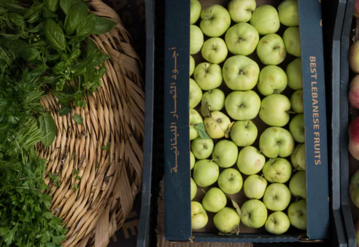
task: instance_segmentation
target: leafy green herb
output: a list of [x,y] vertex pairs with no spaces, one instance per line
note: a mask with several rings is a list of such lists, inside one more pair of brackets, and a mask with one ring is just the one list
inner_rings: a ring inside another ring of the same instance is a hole
[[194,126],[195,128],[198,132],[200,137],[204,139],[210,139],[210,138],[207,133],[205,129],[205,127],[203,123],[199,123]]
[[102,150],[106,150],[109,151],[110,149],[110,142],[108,142],[107,145],[103,145],[102,148]]
[[53,20],[52,19],[48,19],[45,23],[45,35],[47,40],[52,47],[53,48],[56,50],[63,51],[66,49],[66,44],[65,37],[63,31],[59,25]]
[[73,118],[75,122],[79,124],[83,124],[83,119],[79,114],[75,114]]
[[39,119],[40,127],[42,139],[42,142],[45,147],[49,147],[55,139],[57,130],[55,121],[49,113],[46,113],[39,117]]

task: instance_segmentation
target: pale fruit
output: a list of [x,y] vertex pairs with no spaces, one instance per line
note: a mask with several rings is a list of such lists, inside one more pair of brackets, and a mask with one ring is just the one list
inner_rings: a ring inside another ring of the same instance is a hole
[[216,64],[212,64],[204,62],[197,65],[194,71],[194,78],[199,87],[203,90],[210,90],[216,88],[220,86],[222,82],[222,77],[221,68],[220,66]]
[[197,193],[197,186],[194,180],[192,178],[190,179],[191,181],[190,187],[191,191],[191,199],[192,201],[194,197],[195,197]]
[[208,117],[204,119],[204,123],[207,134],[213,139],[218,139],[224,137],[227,130],[228,130],[230,123],[230,119],[226,115],[219,111],[214,111],[211,113],[211,117]]
[[219,168],[217,164],[209,160],[204,159],[196,162],[193,171],[193,178],[197,185],[201,187],[207,187],[213,184],[217,181],[219,174]]
[[259,228],[263,226],[264,226],[265,222],[266,222],[268,213],[266,208],[263,202],[260,201],[255,199],[251,199],[243,203],[242,207],[241,208],[241,214],[242,212],[241,220],[244,225],[251,228]]
[[277,127],[282,127],[286,125],[289,121],[290,120],[289,111],[291,108],[290,100],[284,95],[280,94],[273,94],[266,97],[262,100],[261,107],[259,114],[260,117],[262,121],[266,123],[267,125]]
[[216,213],[225,207],[227,203],[227,199],[224,193],[219,189],[215,187],[213,187],[208,191],[206,192],[204,197],[202,201],[202,204],[206,211],[214,213]]
[[206,139],[199,137],[192,141],[191,148],[192,151],[194,155],[197,159],[205,159],[209,157],[212,153],[214,146],[213,140],[211,139]]
[[295,143],[293,138],[289,131],[285,129],[278,127],[270,127],[265,130],[260,137],[259,144],[261,152],[267,157],[270,158],[283,157],[287,157],[291,155],[294,149],[294,145]]
[[243,184],[243,179],[240,173],[238,170],[231,168],[227,168],[229,169],[224,169],[220,174],[218,180],[218,184],[220,188],[224,193],[229,194],[235,194],[239,192],[242,188]]
[[206,212],[203,207],[199,202],[193,201],[191,203],[191,221],[192,229],[195,230],[200,229],[206,226],[208,222],[208,217]]
[[197,0],[191,0],[190,3],[190,24],[192,24],[196,23],[200,16],[201,12],[201,5],[199,1]]
[[228,50],[226,44],[223,39],[219,38],[210,38],[204,42],[201,53],[203,58],[207,61],[214,64],[218,64],[223,62],[226,58],[228,53]]
[[277,10],[272,6],[270,5],[263,5],[259,7],[252,13],[252,17],[250,20],[250,24],[255,27],[260,35],[264,35],[268,34],[275,33],[279,30],[280,26],[280,22]]
[[235,229],[237,228],[240,222],[240,218],[238,214],[233,208],[225,207],[214,216],[213,220],[214,224],[219,231],[225,233],[230,233]]
[[261,104],[260,98],[257,93],[251,90],[246,91],[236,91],[232,92],[226,97],[225,102],[225,108],[228,114],[232,119],[239,120],[250,120],[255,118],[258,114]]
[[256,126],[252,121],[248,120],[243,120],[241,121],[236,121],[232,126],[230,132],[230,136],[232,140],[237,146],[241,147],[248,146],[252,145],[255,141],[257,137],[258,133],[258,130]]
[[300,200],[290,204],[290,205],[288,208],[288,215],[291,225],[292,225],[298,229],[302,230],[306,230],[307,228],[307,224],[306,201],[304,200]]
[[292,95],[290,100],[291,102],[292,109],[297,113],[303,113],[304,111],[303,93],[303,91],[304,90],[300,89],[296,91],[295,91]]
[[287,65],[286,71],[288,79],[288,85],[291,89],[296,90],[301,89],[303,86],[302,67],[301,62],[301,58],[297,58]]
[[286,26],[299,26],[299,18],[298,5],[297,1],[291,0],[286,0],[288,1],[284,1],[278,6],[279,18],[281,23]]
[[192,151],[190,151],[190,170],[192,170],[196,161],[195,157]]
[[263,168],[263,173],[268,182],[273,183],[286,183],[290,179],[292,172],[292,168],[290,162],[283,158],[274,158],[276,159],[271,159],[265,163],[264,167]]
[[189,96],[190,100],[190,108],[192,109],[196,107],[200,102],[202,97],[202,91],[200,87],[198,85],[194,80],[190,78],[190,92]]
[[257,54],[262,63],[266,65],[277,65],[283,62],[286,56],[286,51],[285,46],[283,40],[279,35],[275,34],[268,34],[263,37],[260,40],[257,47]]
[[306,170],[306,161],[305,148],[305,144],[304,144],[299,147],[295,157],[296,161],[296,162],[298,165],[298,170]]
[[277,66],[271,65],[265,67],[261,70],[257,87],[259,91],[262,95],[267,96],[273,94],[278,94],[282,92],[287,86],[287,76],[283,69]]
[[244,23],[249,21],[250,20],[252,16],[252,12],[256,9],[256,1],[254,0],[233,0],[229,2],[228,7],[229,12],[232,20],[236,23],[240,23],[240,22]]
[[199,136],[199,134],[195,127],[197,124],[202,123],[203,123],[203,120],[200,114],[194,109],[190,109],[190,140],[193,140]]
[[300,168],[296,159],[297,158],[296,156],[298,152],[299,148],[304,144],[299,144],[294,148],[293,152],[290,157],[291,163],[294,169],[296,170],[300,170],[302,168]]
[[300,32],[298,27],[290,27],[286,29],[283,35],[283,39],[287,53],[291,54],[297,57],[300,57],[301,55],[301,49],[300,36]]
[[243,186],[244,190],[244,194],[247,195],[245,196],[251,199],[261,199],[263,196],[267,187],[267,181],[263,176],[255,175],[250,175],[252,176],[248,176],[245,181]]
[[204,36],[201,30],[198,26],[194,25],[190,25],[190,53],[191,55],[196,54],[200,51],[203,45],[204,40]]
[[289,125],[289,129],[295,141],[299,143],[304,143],[305,141],[305,131],[304,116],[303,114],[299,114],[295,116],[294,116]]
[[241,55],[248,55],[254,52],[256,48],[259,41],[259,35],[257,31],[254,27],[247,23],[239,23],[235,25],[228,29],[225,36],[225,41],[227,45],[228,49],[232,54]]
[[208,107],[210,111],[221,111],[224,106],[225,99],[225,95],[222,90],[221,90],[217,88],[216,89],[210,90],[204,93],[202,97],[202,104],[204,104],[205,100],[208,104]]
[[227,30],[230,26],[231,22],[231,20],[229,12],[225,8],[220,5],[211,5],[201,11],[201,16],[202,20],[201,21],[200,26],[204,34],[210,37],[218,37],[223,35]]
[[237,166],[239,170],[239,171],[246,175],[252,175],[257,173],[262,170],[263,167],[265,163],[265,159],[264,155],[259,152],[255,147],[251,146],[247,146],[242,149],[239,153],[237,162]]
[[195,62],[194,58],[190,55],[190,67],[189,74],[190,72],[189,76],[192,76],[193,73],[195,68]]
[[270,215],[269,216],[267,220],[265,225],[265,229],[270,233],[273,234],[280,235],[288,231],[288,230],[290,226],[290,222],[288,217],[285,213],[281,212],[275,212]]
[[289,183],[289,188],[294,197],[300,197],[306,199],[306,175],[304,171],[299,171],[293,175]]
[[214,162],[216,162],[219,166],[223,168],[227,168],[232,166],[236,163],[238,155],[238,147],[231,141],[225,140],[221,140],[215,145],[214,150],[212,154],[212,158]]
[[265,205],[269,210],[276,211],[282,211],[286,208],[287,208],[290,202],[291,198],[291,193],[287,186],[285,184],[277,183],[271,183],[267,188],[264,195],[263,200],[263,201]]

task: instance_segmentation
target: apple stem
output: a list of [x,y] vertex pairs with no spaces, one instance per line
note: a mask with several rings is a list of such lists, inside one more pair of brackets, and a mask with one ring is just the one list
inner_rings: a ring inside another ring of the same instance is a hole
[[248,127],[250,123],[250,121],[248,121],[245,127],[245,128],[249,128]]
[[294,111],[286,111],[286,113],[291,114],[296,114],[296,112]]
[[261,178],[265,177],[264,176],[263,172],[260,177]]
[[279,94],[279,90],[278,89],[274,89],[273,94]]

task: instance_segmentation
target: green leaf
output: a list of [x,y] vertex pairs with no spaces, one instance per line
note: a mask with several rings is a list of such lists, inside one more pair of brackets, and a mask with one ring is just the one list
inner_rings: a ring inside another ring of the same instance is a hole
[[76,49],[70,56],[70,59],[73,60],[78,58],[81,54],[81,50],[80,49]]
[[37,4],[39,5],[34,5],[32,6],[28,9],[27,10],[24,15],[24,19],[34,19],[34,16],[37,17],[39,16],[39,13],[43,7],[43,4]]
[[108,150],[106,151],[110,150],[110,142],[108,142],[107,145],[103,145],[102,148],[102,150]]
[[49,8],[50,10],[54,12],[56,11],[58,6],[59,0],[44,0],[45,6]]
[[70,35],[75,32],[76,28],[85,20],[88,14],[88,5],[83,2],[79,2],[75,4],[74,4],[70,10],[67,16],[66,16],[64,28],[66,32],[66,34]]
[[26,12],[26,8],[23,7],[16,3],[4,2],[2,3],[5,8],[6,6],[6,9],[10,12],[18,13],[18,14],[22,15]]
[[0,227],[0,236],[4,236],[10,231],[9,227]]
[[24,18],[20,15],[16,13],[11,13],[8,15],[10,20],[18,26],[21,27],[25,26],[24,25]]
[[49,113],[48,113],[41,115],[39,118],[41,135],[42,137],[42,142],[45,147],[50,147],[53,142],[55,139],[57,130],[55,121]]
[[42,65],[38,65],[36,68],[29,72],[30,76],[36,78],[36,79],[40,77],[45,73],[47,68],[46,64],[40,64]]
[[62,107],[59,111],[60,116],[64,116],[69,114],[71,111],[72,110],[71,107]]
[[201,113],[203,117],[211,117],[210,107],[207,100],[202,100],[201,105]]
[[50,19],[48,19],[45,23],[45,35],[47,40],[53,49],[58,50],[64,51],[66,49],[66,45],[65,36],[62,29],[61,28],[54,20]]
[[79,37],[86,37],[92,33],[95,27],[96,23],[96,16],[93,14],[91,14],[87,16],[86,19],[79,24],[76,30],[76,36]]
[[29,48],[24,50],[23,50],[21,54],[21,56],[24,60],[29,61],[33,61],[37,59],[40,55],[40,52],[35,48]]
[[108,32],[114,28],[117,24],[117,23],[107,19],[100,17],[96,16],[96,20],[94,28],[92,33],[95,34],[104,34]]
[[200,137],[204,139],[211,139],[206,132],[205,127],[203,123],[199,123],[194,126],[195,128],[198,132]]
[[14,34],[0,33],[0,35],[6,38],[11,40],[15,40],[20,39],[18,38],[22,35],[18,34]]
[[40,23],[32,29],[27,32],[36,33],[37,33],[43,30],[44,26],[44,23],[42,22]]
[[83,124],[83,119],[79,114],[75,114],[73,118],[75,122],[79,124]]
[[62,10],[63,10],[65,14],[69,14],[68,13],[70,10],[74,2],[74,0],[60,0],[60,6]]

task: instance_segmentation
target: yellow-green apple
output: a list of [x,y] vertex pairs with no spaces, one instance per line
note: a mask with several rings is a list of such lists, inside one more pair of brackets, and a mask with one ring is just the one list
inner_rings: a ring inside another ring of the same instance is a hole
[[357,117],[350,123],[349,128],[349,151],[352,156],[357,160],[359,160],[359,117]]
[[359,170],[357,170],[351,178],[350,183],[349,190],[351,199],[355,206],[359,208]]
[[275,34],[268,34],[263,37],[260,40],[257,47],[257,54],[262,63],[266,65],[277,65],[283,62],[286,56],[286,51],[285,46],[283,40],[279,35]]
[[233,22],[238,23],[244,23],[248,22],[251,18],[252,17],[252,13],[256,8],[256,1],[254,0],[233,0],[229,2],[228,7],[229,13]]
[[297,58],[287,65],[286,71],[288,79],[288,85],[291,89],[295,90],[302,89],[303,81],[302,75],[302,71],[301,58]]
[[190,25],[190,54],[193,55],[199,53],[203,45],[204,40],[204,36],[201,30],[198,26],[194,25]]
[[199,135],[198,131],[196,130],[195,126],[200,123],[203,123],[203,120],[200,114],[194,109],[190,109],[190,140],[192,140],[196,139]]
[[296,154],[295,157],[296,164],[298,165],[298,170],[306,170],[306,161],[305,148],[305,144],[302,144],[298,149]]
[[257,86],[258,90],[262,95],[267,96],[273,94],[278,94],[282,92],[287,86],[287,76],[283,69],[277,66],[273,65],[270,65],[263,68],[260,73],[259,80]]
[[195,197],[197,193],[197,186],[194,180],[192,178],[190,179],[191,181],[190,187],[191,191],[191,199],[192,201],[194,197]]
[[288,217],[285,213],[281,212],[275,212],[270,215],[269,216],[267,220],[265,225],[265,229],[270,233],[273,234],[280,235],[288,231],[288,230],[290,226],[290,222]]
[[301,50],[300,35],[299,28],[297,27],[288,27],[285,31],[283,35],[283,39],[287,53],[288,53],[297,57],[300,57],[301,55]]
[[236,120],[250,120],[255,118],[258,114],[260,107],[261,103],[260,98],[257,93],[251,90],[246,91],[236,91],[232,92],[226,97],[225,102],[225,108],[228,115],[232,118]]
[[285,184],[279,183],[271,183],[267,188],[264,195],[263,200],[263,201],[265,205],[269,210],[276,211],[282,211],[286,208],[287,208],[290,202],[291,198],[291,193],[287,186]]
[[246,178],[246,179],[243,186],[244,190],[244,194],[245,194],[247,198],[252,199],[261,199],[263,196],[267,187],[267,181],[263,176],[255,175],[251,175]]
[[196,160],[192,151],[190,151],[190,170],[192,170],[196,161]]
[[222,68],[223,78],[227,86],[232,90],[249,90],[254,88],[257,83],[259,75],[260,70],[258,64],[253,60],[245,56],[241,55],[236,55],[227,59],[224,64]]
[[242,213],[241,220],[244,225],[251,228],[261,228],[265,223],[267,219],[267,215],[268,215],[267,209],[263,202],[256,199],[252,199],[243,203],[241,210]]
[[201,5],[198,0],[191,0],[190,3],[190,24],[192,24],[196,23],[200,16],[201,12]]
[[197,83],[201,89],[206,90],[210,90],[216,88],[220,86],[222,82],[222,78],[221,67],[217,64],[212,64],[205,62],[197,65],[194,71],[194,78]]
[[214,216],[213,220],[214,224],[219,231],[225,233],[230,233],[236,229],[239,226],[240,222],[240,218],[238,214],[233,208],[225,207]]
[[289,188],[294,197],[300,197],[304,199],[306,199],[306,176],[305,171],[299,171],[293,175],[289,183]]
[[214,213],[216,213],[225,207],[227,203],[227,200],[226,195],[218,188],[214,187],[212,188],[206,192],[204,197],[202,201],[202,204],[206,211]]
[[219,38],[210,38],[204,42],[201,53],[203,58],[207,61],[214,64],[218,64],[223,62],[226,58],[228,53],[228,50],[226,44],[223,39]]
[[211,117],[207,117],[204,119],[204,123],[207,134],[213,139],[218,139],[224,137],[230,126],[231,122],[229,118],[223,113],[219,111],[214,111],[211,113]]
[[202,97],[202,104],[204,104],[205,100],[208,104],[208,107],[210,111],[221,111],[224,106],[225,99],[225,95],[223,91],[217,88],[216,89],[210,90],[205,92]]
[[284,1],[278,6],[279,18],[281,23],[286,26],[299,26],[299,21],[298,4],[296,0],[286,0],[288,1]]
[[286,183],[290,178],[292,174],[292,167],[289,161],[283,158],[274,158],[276,159],[271,159],[264,164],[263,171],[262,171],[264,176],[267,180],[268,182],[273,183]]
[[195,81],[191,77],[190,79],[190,92],[189,96],[190,100],[190,108],[192,109],[196,107],[200,102],[203,94],[201,89]]
[[303,91],[304,90],[300,89],[296,91],[292,94],[290,101],[291,99],[291,105],[293,110],[297,113],[303,113],[304,111],[303,95]]
[[351,45],[349,53],[349,61],[350,67],[354,73],[359,73],[359,55],[358,57],[359,51],[359,41],[357,40]]
[[226,140],[222,140],[217,143],[216,144],[213,151],[212,156],[213,161],[217,163],[220,167],[225,168],[231,167],[232,166],[236,163],[238,155],[238,148],[232,141]]
[[299,149],[303,144],[299,144],[294,148],[293,152],[290,157],[291,163],[293,167],[295,170],[299,170],[301,169],[298,164],[297,161],[296,156]]
[[228,49],[231,53],[238,55],[248,55],[254,52],[259,41],[259,36],[258,32],[254,27],[247,23],[239,23],[229,28],[227,32],[226,31],[225,39]]
[[291,107],[291,105],[290,101],[285,95],[279,94],[273,94],[266,97],[262,100],[261,107],[259,114],[259,115],[263,122],[270,126],[277,127],[282,127],[286,125],[289,121],[290,120],[289,111]]
[[236,121],[232,126],[230,132],[230,136],[232,140],[237,146],[242,147],[252,145],[255,141],[257,137],[258,133],[258,130],[255,124],[250,120],[243,120],[241,121]]
[[202,228],[206,226],[208,222],[208,217],[206,212],[202,205],[199,202],[193,201],[191,203],[191,222],[192,228],[193,230],[197,230]]
[[289,207],[288,208],[288,215],[291,225],[292,225],[298,229],[302,230],[306,230],[307,228],[307,224],[306,201],[302,199],[303,200],[301,200],[291,203]]
[[246,175],[252,175],[257,173],[262,170],[263,167],[265,163],[265,158],[263,154],[258,151],[255,147],[251,146],[247,146],[242,149],[239,153],[237,162],[237,166],[240,172],[241,172]]
[[269,127],[261,134],[259,142],[259,146],[261,151],[266,157],[270,158],[283,157],[287,157],[291,155],[294,149],[295,142],[292,136],[288,130],[278,127]]
[[204,159],[208,158],[211,154],[213,150],[214,144],[212,139],[204,139],[200,137],[198,137],[192,141],[191,148],[194,155],[197,159]]
[[254,10],[254,11],[250,20],[250,24],[254,26],[257,30],[260,35],[264,35],[268,34],[275,33],[279,30],[280,26],[280,22],[277,10],[272,6],[270,5],[263,5]]
[[295,141],[299,143],[304,143],[305,141],[305,130],[304,119],[304,115],[302,114],[296,114],[298,115],[294,116],[289,125],[289,129]]
[[[350,84],[349,97],[349,101],[351,105],[352,106],[357,109],[359,109],[359,74],[352,79],[352,80]],[[359,1],[358,4],[359,6]]]
[[197,185],[201,187],[207,187],[213,184],[217,181],[219,174],[219,168],[217,164],[209,160],[205,159],[196,162],[193,171],[193,178]]
[[237,193],[242,189],[243,183],[243,179],[239,171],[235,169],[231,168],[227,168],[222,171],[219,176],[218,180],[218,184],[220,188],[224,193],[232,195]]
[[194,58],[190,55],[190,68],[189,72],[190,74],[188,75],[192,76],[193,73],[195,68],[195,62]]
[[225,8],[220,5],[211,5],[201,11],[201,17],[202,19],[200,23],[200,26],[204,34],[210,37],[218,37],[223,35],[227,30],[230,26],[231,22],[231,19],[229,13],[226,8]]

